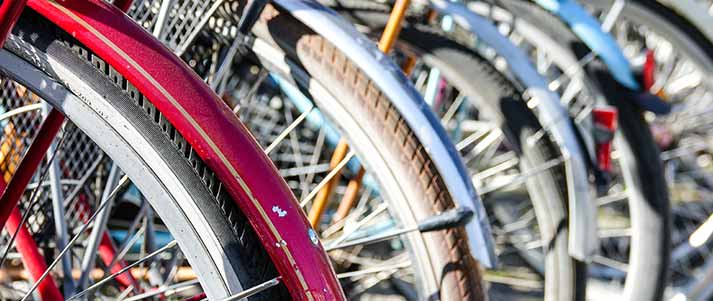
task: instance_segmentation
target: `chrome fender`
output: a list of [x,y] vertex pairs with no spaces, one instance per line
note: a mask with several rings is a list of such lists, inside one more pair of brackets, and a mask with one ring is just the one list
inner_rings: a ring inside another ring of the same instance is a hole
[[471,253],[484,267],[493,267],[496,263],[493,240],[488,219],[484,207],[473,186],[470,178],[454,145],[429,107],[396,65],[377,48],[375,44],[335,12],[312,0],[275,0],[273,3],[334,44],[351,60],[370,77],[389,98],[414,131],[419,140],[424,146],[434,162],[455,202],[460,206],[472,209],[476,217],[465,227],[468,235]]
[[578,260],[587,261],[594,255],[598,247],[596,229],[596,209],[591,198],[586,165],[586,155],[582,150],[575,134],[575,130],[571,125],[566,108],[560,104],[559,96],[548,89],[546,80],[540,75],[532,65],[527,55],[506,37],[500,34],[498,30],[491,21],[470,10],[464,5],[444,0],[430,0],[430,6],[442,14],[451,16],[457,24],[473,33],[478,39],[496,50],[497,54],[506,60],[510,70],[527,89],[526,94],[537,103],[537,116],[543,127],[549,131],[560,148],[565,162],[565,166],[569,196],[569,254]]

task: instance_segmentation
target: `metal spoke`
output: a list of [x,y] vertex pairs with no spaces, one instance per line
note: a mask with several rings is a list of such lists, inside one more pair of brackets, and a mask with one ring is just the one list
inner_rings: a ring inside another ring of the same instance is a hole
[[[65,213],[63,189],[60,182],[61,174],[59,163],[56,159],[49,163],[49,171],[50,187],[52,198],[52,208],[56,237],[57,248],[61,249],[66,246],[68,239],[67,221],[65,217]],[[72,267],[72,260],[71,256],[63,257],[62,264],[62,268],[64,275],[71,275]],[[63,282],[64,293],[66,298],[68,293],[74,290],[75,283],[71,277],[64,277]],[[47,154],[53,156],[57,153],[59,148],[57,143],[52,143],[48,149]],[[46,114],[51,109],[48,104],[43,107],[43,113]],[[62,138],[66,137],[64,134]]]
[[442,118],[441,121],[442,124],[447,125],[462,105],[466,99],[466,96],[459,92],[458,96],[456,97],[454,101],[450,106],[447,111]]
[[[482,181],[487,178],[494,176],[507,170],[517,167],[520,160],[514,152],[510,151],[500,155],[496,159],[498,160],[491,160],[498,162],[493,166],[483,170],[475,174],[474,177]],[[506,158],[506,160],[501,160],[502,158]]]
[[264,69],[260,69],[259,74],[258,72],[258,77],[252,85],[250,89],[246,95],[243,98],[240,103],[233,108],[233,113],[238,114],[240,110],[240,105],[244,103],[246,100],[249,102],[252,100],[257,93],[258,89],[262,84],[268,76],[270,74]]
[[167,250],[168,250],[177,246],[177,242],[174,240],[167,244],[163,247],[151,253],[137,261],[130,264],[120,270],[101,280],[97,282],[85,290],[71,297],[66,301],[74,300],[82,297],[88,293],[95,290],[110,281],[122,274],[128,271],[132,268],[145,262],[162,253]]
[[628,194],[626,190],[622,191],[607,195],[596,199],[595,202],[596,206],[604,206],[613,203],[625,200],[628,198]]
[[556,159],[550,160],[542,164],[536,168],[528,170],[520,175],[515,177],[511,180],[503,183],[497,183],[490,185],[485,186],[477,190],[480,195],[484,195],[486,194],[502,188],[514,185],[518,185],[523,183],[527,181],[530,177],[537,175],[548,170],[549,169],[564,163],[565,159],[561,157]]
[[359,230],[363,226],[378,216],[382,213],[385,212],[388,207],[385,203],[381,203],[375,210],[365,217],[357,222],[356,224],[351,227],[335,240],[330,243],[330,245],[337,245],[341,243],[347,239],[351,234]]
[[312,106],[309,110],[307,110],[300,115],[282,132],[278,136],[265,150],[265,153],[268,154],[278,146],[280,142],[286,138],[288,134],[289,134],[306,119],[309,115],[314,109],[316,107]]
[[177,293],[200,285],[198,279],[193,280],[187,281],[168,286],[164,286],[149,292],[144,293],[133,296],[129,298],[121,299],[119,300],[128,301],[134,301],[146,299],[160,294],[165,297],[173,295]]
[[[105,210],[99,214],[87,241],[85,250],[81,265],[81,275],[77,284],[78,289],[85,289],[89,282],[89,273],[95,262],[97,252],[102,236],[106,229],[106,222],[108,221],[111,211],[109,210]],[[113,205],[113,200],[108,199],[111,187],[115,187],[119,179],[120,171],[117,165],[113,164],[110,171],[104,190],[101,202],[109,204],[105,205],[110,209]]]
[[[292,149],[292,152],[295,157],[295,163],[298,168],[304,167],[304,161],[302,157],[302,153],[299,139],[298,135],[294,130],[290,130],[289,135],[290,148]],[[292,112],[289,108],[284,111],[285,120],[294,124],[295,120],[293,120]],[[298,118],[302,117],[305,113],[313,111],[314,105],[310,109],[301,114]],[[301,174],[297,176],[299,177],[300,182],[304,182],[305,176]],[[303,120],[307,117],[305,116]]]
[[[324,127],[320,127],[316,143],[314,147],[312,155],[309,162],[309,166],[314,166],[318,163],[326,137],[326,131]],[[317,171],[313,171],[307,175],[304,182],[302,182],[300,199],[304,199],[308,193],[310,183],[312,183]],[[325,171],[329,171],[329,163],[325,163],[326,168]]]
[[336,276],[340,279],[356,277],[380,272],[387,271],[397,270],[405,268],[410,267],[412,264],[410,260],[390,265],[375,267],[354,271],[341,273]]
[[562,74],[557,78],[549,83],[548,86],[553,91],[557,90],[561,85],[563,80],[567,78],[574,78],[582,72],[583,72],[585,66],[592,62],[597,57],[595,53],[590,52],[583,57],[575,64],[566,68],[566,69],[562,70]]
[[280,283],[280,277],[276,277],[244,291],[224,299],[221,301],[230,301],[242,299],[250,297],[277,285]]
[[631,237],[633,232],[634,231],[630,228],[613,228],[609,229],[600,229],[598,232],[598,237],[603,238],[629,237]]
[[244,42],[239,36],[233,42],[229,48],[222,62],[215,73],[210,81],[210,86],[213,91],[222,92],[217,90],[218,86],[229,72],[231,66],[237,54],[238,54],[239,48]]
[[133,246],[142,236],[145,230],[142,223],[142,227],[129,239],[124,241],[124,243],[119,250],[120,250],[113,259],[110,264],[105,267],[107,272],[109,272],[111,268],[117,264],[130,250]]
[[[149,208],[148,202],[142,198],[142,202],[139,211],[137,215],[133,220],[126,232],[126,236],[121,244],[118,249],[120,251],[115,255],[110,264],[105,267],[105,272],[108,273],[112,267],[118,263],[126,254],[141,236],[145,229],[141,222],[146,213]],[[129,235],[135,231],[136,233],[132,236]],[[136,230],[141,223],[141,227],[140,227],[137,232]]]
[[608,258],[604,257],[600,255],[594,255],[593,258],[593,262],[596,263],[606,266],[625,273],[628,271],[628,264],[624,263]]
[[[313,177],[309,177],[316,174],[325,173],[330,171],[330,163],[322,163],[320,164],[310,165],[299,167],[288,168],[279,170],[280,175],[284,178],[288,177],[297,176],[302,176],[306,175],[308,177],[302,181],[303,185],[310,183]],[[305,186],[303,190],[308,190]],[[305,194],[310,191],[305,191],[304,194]]]
[[[71,249],[79,238],[87,229],[92,223],[99,213],[103,211],[107,206],[109,202],[105,202],[100,205],[92,216],[82,226],[79,230],[77,234],[70,240],[65,248],[61,250],[56,259],[48,266],[46,271],[42,275],[41,277],[37,279],[32,287],[22,299],[22,301],[27,300],[38,287],[41,282],[48,276],[51,271],[59,262]],[[117,194],[128,186],[130,182],[128,176],[124,176],[121,180],[118,186],[114,189],[110,195],[109,199],[115,198]]]
[[343,169],[355,154],[351,149],[344,158],[338,164],[308,195],[300,203],[300,205],[303,209],[311,199],[327,184]]
[[460,141],[456,144],[456,148],[460,151],[461,151],[466,147],[476,141],[488,134],[491,133],[493,128],[490,126],[486,127],[488,128],[479,129],[477,130],[472,134]]
[[610,32],[623,10],[625,5],[626,0],[615,0],[610,9],[606,14],[606,16],[602,22],[601,28],[606,32]]
[[540,281],[523,278],[513,277],[506,274],[498,273],[499,274],[485,272],[483,279],[489,282],[495,283],[499,283],[512,286],[516,286],[528,288],[533,289],[542,289],[544,286],[542,282]]

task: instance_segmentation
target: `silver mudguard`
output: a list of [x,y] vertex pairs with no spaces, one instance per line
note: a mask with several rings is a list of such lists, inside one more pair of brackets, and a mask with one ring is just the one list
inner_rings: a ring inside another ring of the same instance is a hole
[[454,145],[429,107],[397,66],[376,47],[375,43],[357,31],[354,27],[335,12],[312,0],[274,0],[273,3],[285,10],[308,27],[331,42],[372,79],[389,98],[414,131],[419,140],[424,146],[435,164],[455,202],[460,206],[472,209],[476,216],[466,227],[472,255],[485,267],[494,267],[496,263],[493,240],[488,219],[482,203],[475,190],[467,172]]
[[564,158],[567,177],[569,205],[569,254],[578,260],[587,261],[597,252],[598,245],[597,239],[596,210],[591,196],[586,164],[586,155],[582,150],[579,144],[565,107],[560,103],[558,95],[548,89],[546,80],[536,71],[526,54],[498,31],[497,27],[489,20],[468,9],[465,5],[445,0],[429,0],[431,7],[442,14],[451,16],[459,26],[470,31],[481,41],[494,49],[498,55],[505,59],[512,74],[527,88],[526,92],[537,105],[537,116],[543,127],[550,133],[562,152]]

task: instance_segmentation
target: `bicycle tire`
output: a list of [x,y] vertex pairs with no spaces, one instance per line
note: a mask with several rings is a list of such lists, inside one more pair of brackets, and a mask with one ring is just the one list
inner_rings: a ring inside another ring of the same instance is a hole
[[[344,131],[350,145],[369,171],[377,170],[376,177],[383,191],[394,193],[399,192],[400,196],[387,198],[401,200],[394,214],[407,221],[417,221],[437,214],[455,206],[438,172],[426,151],[426,147],[418,141],[412,129],[375,83],[370,79],[333,44],[304,26],[296,19],[269,6],[263,19],[255,26],[254,34],[285,54],[307,72],[310,79],[319,82],[334,97],[313,99],[327,118]],[[423,234],[416,233],[407,235],[423,241],[422,250],[411,251],[426,256],[414,256],[417,265],[431,271],[432,275],[419,275],[437,280],[421,290],[419,298],[432,298],[436,296],[443,300],[483,300],[483,291],[480,267],[470,254],[466,234],[463,228],[452,228],[447,230]],[[289,77],[289,70],[272,70]],[[384,179],[382,175],[389,175],[389,179]]]
[[[629,254],[629,272],[626,278],[624,293],[628,299],[645,300],[658,300],[663,296],[667,272],[670,248],[670,206],[661,162],[659,158],[659,151],[643,116],[643,111],[632,102],[613,99],[605,99],[608,104],[618,109],[618,129],[614,143],[621,153],[623,171],[627,186],[627,190],[632,189],[628,203],[632,226],[631,250]],[[559,44],[551,46],[565,49],[579,59],[589,52],[588,48],[560,21],[533,3],[516,0],[501,0],[519,19],[523,19],[546,33]],[[600,81],[601,86],[597,88],[602,91],[615,88],[606,86],[612,83]]]
[[[467,95],[470,102],[499,123],[514,144],[518,154],[525,159],[522,169],[527,173],[528,167],[537,166],[561,156],[555,143],[546,135],[535,143],[528,142],[529,138],[542,129],[536,117],[522,98],[522,89],[507,79],[488,62],[473,50],[446,37],[444,33],[424,25],[414,25],[403,28],[400,37],[408,46],[418,48],[425,63],[438,68],[444,77]],[[567,208],[567,188],[564,168],[560,166],[539,174],[533,181],[528,183],[541,234],[548,248],[546,249],[545,300],[582,300],[584,282],[581,275],[585,274],[586,266],[570,257],[568,253]]]
[[[205,292],[212,298],[226,297],[238,291],[231,291],[229,282],[237,282],[242,287],[252,287],[276,276],[277,272],[247,219],[230,198],[213,173],[202,161],[194,150],[156,108],[139,93],[128,81],[66,33],[30,10],[25,10],[5,45],[6,52],[32,65],[39,74],[44,74],[48,80],[56,80],[62,87],[78,97],[54,100],[55,105],[60,104],[67,117],[86,133],[112,157],[143,191],[150,182],[154,184],[145,195],[149,196],[164,195],[171,198],[163,199],[147,197],[160,217],[175,224],[167,223],[190,261],[199,263],[195,267],[204,288],[213,288]],[[281,285],[253,297],[251,300],[274,300],[286,297],[286,288]],[[32,83],[30,79],[16,78],[19,83]],[[31,86],[36,90],[41,90],[42,86]]]

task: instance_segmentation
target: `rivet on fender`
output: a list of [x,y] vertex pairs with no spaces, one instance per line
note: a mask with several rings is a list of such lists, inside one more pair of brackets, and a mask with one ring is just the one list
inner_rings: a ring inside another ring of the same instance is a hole
[[314,245],[318,245],[318,243],[319,241],[315,231],[313,229],[309,229],[308,232],[309,237],[311,241]]

